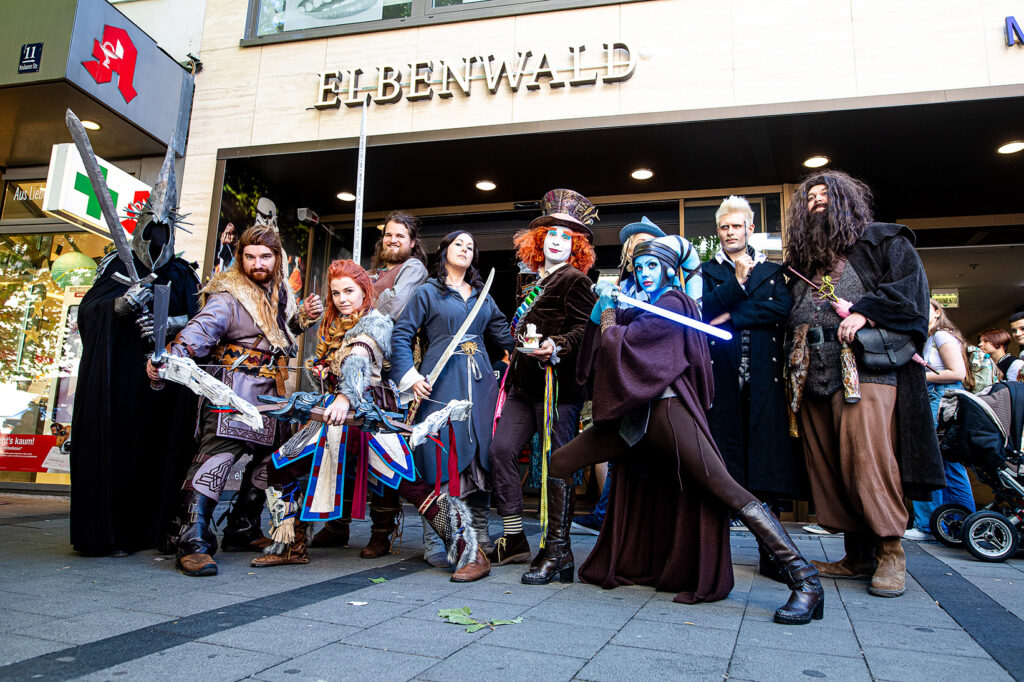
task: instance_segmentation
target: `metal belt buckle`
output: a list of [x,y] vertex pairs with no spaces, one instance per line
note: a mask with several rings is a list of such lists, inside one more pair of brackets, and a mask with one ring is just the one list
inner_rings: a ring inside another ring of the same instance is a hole
[[822,326],[813,326],[808,329],[807,336],[807,340],[808,346],[818,346],[825,342]]
[[472,356],[477,354],[481,352],[476,342],[472,341],[467,341],[458,346],[461,353],[468,356]]

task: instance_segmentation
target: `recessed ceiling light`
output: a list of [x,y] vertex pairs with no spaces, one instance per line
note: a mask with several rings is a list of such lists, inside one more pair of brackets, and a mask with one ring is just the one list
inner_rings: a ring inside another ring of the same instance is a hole
[[343,201],[350,202],[355,201],[356,197],[350,192],[344,191],[337,194],[337,198]]
[[652,170],[645,168],[641,168],[635,170],[630,173],[631,177],[637,180],[646,180],[652,178],[654,174]]
[[1024,141],[1013,141],[1000,146],[997,150],[998,153],[1003,154],[1012,154],[1024,150]]
[[82,120],[81,122],[83,127],[89,130],[97,131],[101,129],[101,125],[93,121],[89,120]]
[[475,183],[476,188],[482,191],[491,191],[496,189],[496,185],[493,181],[487,180],[480,180]]
[[804,161],[803,165],[809,168],[818,168],[827,165],[830,161],[828,157],[824,156],[812,156]]

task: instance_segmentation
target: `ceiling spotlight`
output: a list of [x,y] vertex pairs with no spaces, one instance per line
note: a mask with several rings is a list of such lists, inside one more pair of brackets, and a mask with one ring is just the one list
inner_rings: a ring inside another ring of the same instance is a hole
[[355,201],[356,197],[350,192],[344,191],[337,194],[337,198],[343,201],[350,202]]
[[997,150],[998,153],[1003,154],[1012,154],[1024,150],[1024,141],[1013,141],[1000,146]]
[[809,168],[818,168],[824,166],[828,164],[830,160],[827,156],[812,156],[804,161],[803,165]]
[[82,120],[81,123],[84,128],[95,131],[101,129],[101,125],[93,121],[89,120]]
[[654,174],[652,170],[645,168],[641,168],[635,170],[630,173],[631,177],[637,180],[647,180],[653,177]]
[[496,185],[493,181],[487,180],[480,180],[475,183],[476,188],[482,191],[491,191],[496,189]]

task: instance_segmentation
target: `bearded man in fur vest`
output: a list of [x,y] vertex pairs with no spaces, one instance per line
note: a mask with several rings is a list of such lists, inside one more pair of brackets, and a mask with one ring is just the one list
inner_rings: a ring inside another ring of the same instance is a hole
[[[281,274],[282,246],[278,232],[271,226],[257,225],[246,230],[238,241],[234,266],[212,278],[201,291],[202,308],[168,346],[167,353],[221,366],[213,373],[243,399],[256,404],[260,395],[285,396],[286,362],[297,354],[296,337],[317,320],[323,311],[322,301],[314,294],[297,307]],[[260,433],[233,419],[232,414],[220,413],[204,399],[200,410],[199,447],[183,485],[182,522],[177,551],[179,569],[188,576],[217,575],[217,566],[212,557],[217,549],[217,541],[209,525],[232,465],[247,454],[252,457],[231,510],[222,547],[226,550],[257,550],[269,545],[259,526],[265,496],[267,460],[278,444],[274,419],[264,416],[264,428]],[[146,368],[151,379],[160,378],[151,362]]]

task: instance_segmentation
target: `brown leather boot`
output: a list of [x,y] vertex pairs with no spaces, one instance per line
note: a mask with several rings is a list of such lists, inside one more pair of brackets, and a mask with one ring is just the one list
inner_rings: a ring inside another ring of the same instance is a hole
[[545,585],[557,578],[561,583],[573,583],[575,566],[570,537],[570,530],[575,502],[575,486],[561,479],[548,478],[548,527],[544,545],[531,563],[529,570],[522,575],[521,580],[522,584]]
[[271,553],[264,554],[252,560],[251,567],[268,567],[284,565],[305,564],[309,563],[307,544],[307,522],[294,521],[295,537],[292,543],[285,549],[283,554]]
[[360,552],[360,557],[369,559],[382,557],[388,554],[391,550],[391,535],[390,531],[385,531],[371,530],[371,535],[367,544]]
[[877,564],[874,554],[874,542],[871,536],[864,534],[849,532],[844,532],[844,543],[847,556],[836,562],[823,562],[814,560],[810,561],[818,570],[820,578],[831,578],[861,580],[870,580],[875,572]]
[[344,547],[348,546],[350,534],[350,519],[343,518],[326,522],[322,528],[312,537],[312,544],[317,547]]
[[487,556],[492,565],[500,566],[510,563],[524,563],[529,561],[531,557],[531,548],[524,531],[510,536],[502,536],[496,540],[492,552],[487,552]]
[[372,496],[370,501],[371,535],[366,547],[361,550],[360,557],[369,559],[382,557],[390,553],[392,544],[391,538],[398,527],[398,518],[401,511],[400,500],[396,492],[387,488],[382,496]]
[[899,597],[905,592],[906,573],[905,556],[900,537],[880,538],[879,546],[876,554],[878,558],[878,566],[872,578],[868,590],[871,595],[882,597]]
[[470,582],[478,580],[485,577],[490,574],[491,565],[483,551],[478,547],[475,558],[453,574],[450,579],[451,582]]
[[193,577],[215,576],[218,572],[217,564],[209,554],[201,553],[196,553],[183,556],[178,559],[178,567],[185,575]]

